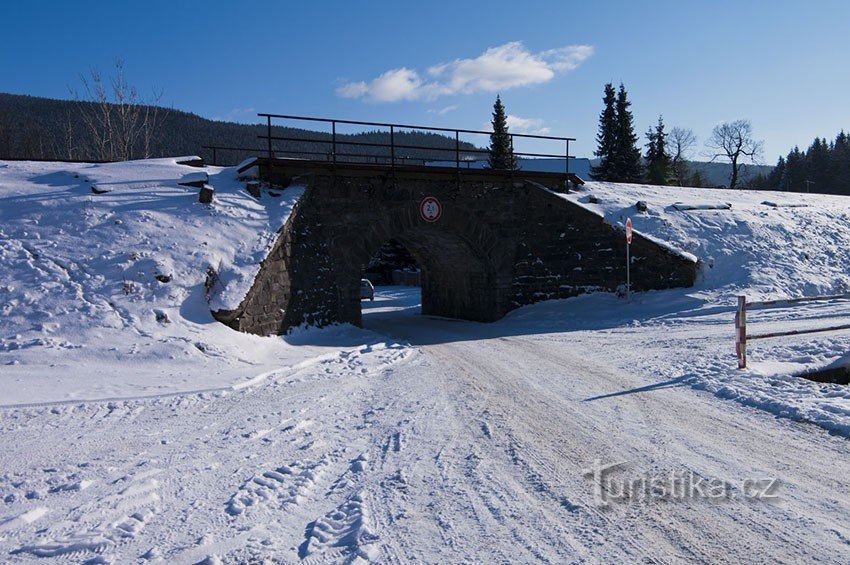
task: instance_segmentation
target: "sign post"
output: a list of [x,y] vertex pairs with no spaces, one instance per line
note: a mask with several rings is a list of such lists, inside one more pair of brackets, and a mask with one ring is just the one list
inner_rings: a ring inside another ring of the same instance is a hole
[[627,300],[630,300],[630,293],[631,289],[630,278],[630,246],[632,242],[632,223],[630,218],[627,218],[625,225],[626,244],[626,292]]

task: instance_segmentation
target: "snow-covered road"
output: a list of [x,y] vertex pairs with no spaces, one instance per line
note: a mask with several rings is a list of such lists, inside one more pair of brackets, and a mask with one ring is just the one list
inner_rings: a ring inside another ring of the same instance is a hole
[[[253,561],[259,559],[406,562],[486,561],[633,562],[847,561],[850,554],[848,441],[814,425],[794,422],[685,386],[680,378],[624,370],[605,349],[613,338],[604,332],[571,336],[510,332],[511,325],[486,325],[418,317],[408,294],[366,306],[366,327],[411,345],[366,346],[343,351],[240,389],[144,399],[7,408],[0,410],[1,475],[0,556],[13,562],[53,556],[76,563],[95,557],[118,562],[161,559],[173,563]],[[584,473],[599,459],[603,464],[627,461],[612,480],[692,474],[729,485],[723,500],[638,497],[599,505],[592,478]],[[773,502],[746,496],[746,479],[776,478]]]

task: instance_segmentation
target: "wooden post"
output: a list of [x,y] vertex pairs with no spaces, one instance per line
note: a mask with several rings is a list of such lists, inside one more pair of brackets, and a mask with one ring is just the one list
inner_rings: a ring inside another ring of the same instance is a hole
[[745,296],[737,296],[737,309],[735,317],[736,337],[736,354],[738,361],[738,369],[745,369],[747,364],[747,355],[746,348],[747,344],[746,321],[746,308],[747,304]]

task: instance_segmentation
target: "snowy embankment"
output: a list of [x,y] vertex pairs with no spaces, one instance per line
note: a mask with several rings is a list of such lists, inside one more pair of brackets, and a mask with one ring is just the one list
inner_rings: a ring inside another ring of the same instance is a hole
[[[334,345],[294,346],[279,338],[262,338],[235,332],[211,318],[209,299],[215,309],[238,303],[248,289],[261,260],[304,189],[295,185],[253,199],[233,168],[206,167],[202,169],[179,164],[186,159],[157,159],[109,164],[0,162],[0,405],[154,395],[226,387],[363,342],[363,333],[344,327],[321,335]],[[177,184],[205,182],[216,190],[213,205],[198,203],[198,187]],[[219,280],[210,292],[205,285],[210,268],[216,272]]]
[[[577,327],[613,328],[620,325],[623,336],[634,335],[633,352],[618,352],[624,366],[660,377],[667,376],[785,417],[817,423],[839,434],[850,436],[850,387],[815,383],[792,375],[826,366],[850,352],[850,332],[828,332],[750,342],[749,370],[740,371],[735,368],[733,323],[735,296],[744,294],[751,301],[806,296],[850,293],[850,197],[758,191],[734,191],[589,182],[579,191],[562,196],[602,215],[609,224],[622,226],[631,217],[635,231],[696,256],[703,263],[695,288],[637,294],[629,305],[608,296],[584,296],[562,304],[533,305],[527,312],[517,313],[516,318],[546,325],[546,319],[575,318]],[[850,324],[850,300],[753,312],[748,317],[750,334]],[[646,212],[636,210],[638,200],[646,204]]]

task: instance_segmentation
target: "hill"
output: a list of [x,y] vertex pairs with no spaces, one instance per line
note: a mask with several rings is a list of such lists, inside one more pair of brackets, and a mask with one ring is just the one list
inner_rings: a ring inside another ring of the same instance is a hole
[[[83,113],[97,109],[91,103],[0,93],[0,159],[73,160],[101,160],[86,127]],[[261,148],[263,143],[257,136],[266,134],[265,126],[257,124],[242,124],[211,120],[185,111],[144,105],[142,109],[157,113],[161,123],[151,141],[149,151],[145,151],[144,140],[136,139],[129,155],[130,159],[199,154],[211,161],[212,153],[201,148],[206,145],[234,147]],[[408,131],[395,133],[396,143],[430,149],[408,149],[402,156],[425,160],[446,159],[446,152],[431,149],[440,147],[455,150],[455,138],[424,132]],[[330,139],[330,134],[296,128],[275,126],[272,135],[295,138]],[[329,152],[329,144],[308,141],[300,142],[279,142],[274,145],[277,149],[294,151]],[[389,143],[388,132],[368,131],[350,135],[338,135],[338,139],[371,143]],[[220,164],[234,164],[249,156],[249,152],[219,151],[216,156]],[[387,151],[381,148],[350,146],[345,151],[385,157]],[[468,150],[476,149],[471,143],[461,142],[461,149]]]

